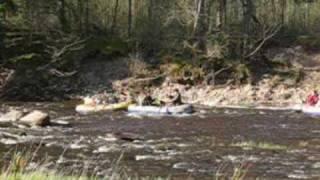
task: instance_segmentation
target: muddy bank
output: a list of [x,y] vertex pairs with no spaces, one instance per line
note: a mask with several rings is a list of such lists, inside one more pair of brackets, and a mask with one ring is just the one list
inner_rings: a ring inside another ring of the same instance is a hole
[[177,84],[172,85],[171,87],[167,87],[163,86],[154,90],[154,96],[157,97],[165,96],[169,89],[173,87],[179,89],[182,94],[183,100],[186,103],[197,104],[211,106],[230,106],[234,105],[239,106],[272,106],[281,107],[290,106],[303,103],[306,96],[315,89],[315,84],[311,85],[309,84],[305,85],[301,85],[301,87],[287,87],[284,85],[278,85],[274,87],[268,83],[273,80],[267,79],[265,81],[261,81],[258,85],[251,85],[249,84],[236,86],[234,85],[230,85],[222,87],[204,86],[195,86],[191,87]]
[[[246,107],[251,106],[264,106],[285,107],[292,106],[303,103],[307,95],[319,88],[318,83],[320,79],[320,72],[312,72],[304,77],[306,78],[297,85],[289,85],[277,76],[266,76],[255,85],[250,84],[232,85],[234,84],[220,86],[200,85],[195,85],[191,86],[165,80],[160,86],[154,86],[142,88],[141,92],[151,92],[152,97],[159,99],[165,99],[177,88],[181,94],[183,102],[186,103],[210,106],[242,106]],[[99,97],[99,93],[94,95],[98,95],[95,97]],[[135,95],[139,97],[139,93]],[[115,88],[120,89],[120,93],[122,88]]]
[[[130,77],[115,79],[113,77],[112,86],[107,91],[111,89],[119,95],[127,94],[131,91],[136,97],[142,92],[150,92],[154,98],[163,99],[175,89],[179,89],[185,103],[197,104],[209,106],[228,106],[232,105],[241,106],[268,106],[285,107],[303,103],[307,95],[314,90],[319,90],[320,72],[320,54],[318,51],[310,52],[300,46],[276,49],[269,49],[266,55],[271,64],[280,64],[280,66],[276,66],[270,69],[261,70],[252,75],[253,81],[245,83],[239,83],[236,79],[219,77],[215,80],[224,82],[224,83],[209,85],[204,81],[197,82],[191,67],[187,68],[181,72],[186,74],[179,76],[173,75],[170,68],[174,68],[176,64],[162,64],[159,70],[152,71],[152,75],[148,74],[150,68],[146,64],[141,62],[141,59],[135,59],[131,64],[127,62],[128,76]],[[98,95],[102,93],[95,90],[95,92],[89,91],[88,95]],[[262,68],[258,66],[255,68]],[[190,74],[186,77],[189,72]]]
[[315,89],[319,88],[320,73],[316,69],[320,64],[320,55],[316,52],[306,52],[302,47],[298,46],[293,48],[286,48],[274,50],[270,49],[267,55],[271,64],[282,64],[276,67],[283,69],[273,68],[261,71],[260,74],[251,74],[255,80],[249,83],[237,83],[236,80],[230,77],[231,71],[227,77],[217,77],[216,82],[224,82],[213,85],[208,85],[202,77],[198,77],[201,81],[197,80],[195,73],[201,69],[185,64],[181,70],[182,65],[175,62],[155,63],[152,68],[152,63],[147,63],[143,57],[130,55],[122,58],[111,58],[99,53],[89,57],[83,57],[78,61],[76,61],[76,73],[66,77],[60,77],[51,72],[35,72],[28,70],[24,71],[0,68],[0,98],[8,100],[41,101],[63,101],[67,99],[80,99],[85,96],[95,96],[104,98],[104,94],[113,95],[119,102],[123,99],[128,99],[129,91],[133,97],[137,97],[139,93],[147,91],[151,92],[154,97],[160,99],[168,95],[174,89],[179,89],[183,97],[184,102],[188,103],[215,106],[233,105],[248,106],[266,105],[279,106],[288,106],[302,103],[308,93]]

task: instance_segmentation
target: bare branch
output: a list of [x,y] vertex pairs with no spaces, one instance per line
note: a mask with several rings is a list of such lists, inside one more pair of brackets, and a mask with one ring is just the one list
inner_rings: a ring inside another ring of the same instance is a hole
[[266,42],[277,34],[281,28],[281,27],[282,26],[278,25],[273,28],[271,27],[267,30],[263,31],[263,36],[261,40],[257,42],[260,42],[252,52],[245,56],[245,58],[249,58],[255,55],[263,46]]
[[70,77],[76,74],[77,72],[78,71],[67,72],[63,72],[56,69],[51,69],[50,68],[49,73],[58,77],[64,78],[66,77]]
[[[45,52],[49,54],[51,57],[51,61],[45,65],[41,66],[36,69],[39,71],[44,70],[46,69],[57,62],[62,60],[62,57],[68,53],[76,51],[79,51],[84,48],[84,43],[89,39],[78,39],[77,37],[77,39],[70,43],[65,45],[61,48],[57,48],[59,47],[52,45],[46,45],[46,49]],[[67,39],[67,41],[72,41],[69,39]]]
[[227,66],[227,67],[219,69],[219,70],[214,73],[214,76],[216,76],[223,72],[224,71],[228,70],[233,66]]

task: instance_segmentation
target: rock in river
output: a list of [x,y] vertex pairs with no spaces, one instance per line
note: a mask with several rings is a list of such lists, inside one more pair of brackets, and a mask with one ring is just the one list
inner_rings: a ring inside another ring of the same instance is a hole
[[20,122],[28,124],[32,126],[45,126],[50,124],[50,119],[48,114],[41,111],[35,110],[20,119]]
[[0,122],[8,122],[17,121],[25,114],[21,111],[16,110],[12,110],[2,116],[0,118]]

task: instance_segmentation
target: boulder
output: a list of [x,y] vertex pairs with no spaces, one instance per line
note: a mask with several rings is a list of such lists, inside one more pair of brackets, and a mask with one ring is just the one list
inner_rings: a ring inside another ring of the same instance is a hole
[[13,110],[9,111],[9,112],[5,114],[0,117],[0,122],[12,122],[17,121],[25,114],[21,111],[16,110]]
[[35,110],[20,119],[20,122],[28,124],[32,126],[45,126],[50,124],[50,119],[48,114],[41,111]]

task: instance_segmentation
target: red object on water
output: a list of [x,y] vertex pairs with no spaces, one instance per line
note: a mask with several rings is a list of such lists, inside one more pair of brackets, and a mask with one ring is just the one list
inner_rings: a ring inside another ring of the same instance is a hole
[[312,106],[316,105],[319,99],[319,98],[317,94],[311,94],[307,96],[306,101],[307,104]]

